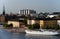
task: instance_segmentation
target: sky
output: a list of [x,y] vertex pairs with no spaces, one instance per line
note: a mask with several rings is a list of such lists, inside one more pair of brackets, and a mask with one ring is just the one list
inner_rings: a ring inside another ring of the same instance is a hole
[[6,13],[14,12],[12,13],[18,13],[19,10],[24,9],[33,9],[37,11],[38,12],[60,12],[60,0],[0,0],[0,13],[2,13],[3,9],[3,5],[5,5],[5,9]]

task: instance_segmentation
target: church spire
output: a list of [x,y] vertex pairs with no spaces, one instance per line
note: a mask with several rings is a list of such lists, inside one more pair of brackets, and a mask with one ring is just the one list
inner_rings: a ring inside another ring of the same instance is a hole
[[5,6],[3,4],[3,15],[5,15]]

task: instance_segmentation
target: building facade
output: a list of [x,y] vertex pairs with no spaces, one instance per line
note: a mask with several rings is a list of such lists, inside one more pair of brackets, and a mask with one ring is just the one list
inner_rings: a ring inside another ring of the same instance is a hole
[[28,26],[29,25],[34,25],[32,24],[38,23],[39,24],[40,23],[39,20],[30,19],[28,20],[27,21]]
[[35,20],[27,20],[27,24],[30,25],[31,25],[35,24]]
[[25,27],[25,24],[23,22],[15,20],[10,20],[9,19],[8,24],[13,24],[13,28],[20,28]]
[[23,9],[25,10],[20,10],[19,13],[21,15],[29,15],[35,13],[36,15],[36,11],[35,10]]
[[47,27],[45,26],[53,27],[57,25],[57,20],[40,20],[40,28]]
[[5,21],[5,17],[6,16],[2,15],[0,17],[0,24],[3,24]]
[[19,22],[17,21],[8,21],[8,24],[13,24],[13,27],[20,27]]

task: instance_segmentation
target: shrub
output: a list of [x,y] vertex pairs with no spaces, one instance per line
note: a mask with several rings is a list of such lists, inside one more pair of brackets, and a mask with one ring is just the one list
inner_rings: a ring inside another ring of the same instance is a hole
[[32,27],[34,26],[30,25],[27,27],[31,30],[34,28]]
[[29,25],[28,28],[30,29],[39,29],[40,27],[41,26],[37,23],[36,23],[32,25]]
[[3,28],[12,28],[13,26],[13,24],[9,24],[5,23],[3,24]]
[[27,23],[27,19],[24,19],[23,23],[24,22],[26,25]]
[[11,28],[13,27],[13,24],[11,24],[7,25]]
[[60,26],[58,25],[54,26],[53,27],[51,26],[46,26],[42,28],[44,29],[52,29],[59,30],[60,28]]

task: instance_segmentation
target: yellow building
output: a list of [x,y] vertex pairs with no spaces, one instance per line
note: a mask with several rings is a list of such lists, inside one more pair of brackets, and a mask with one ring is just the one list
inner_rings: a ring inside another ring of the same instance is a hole
[[40,28],[42,28],[46,26],[51,26],[52,27],[57,25],[57,20],[54,20],[51,19],[47,20],[40,20]]

